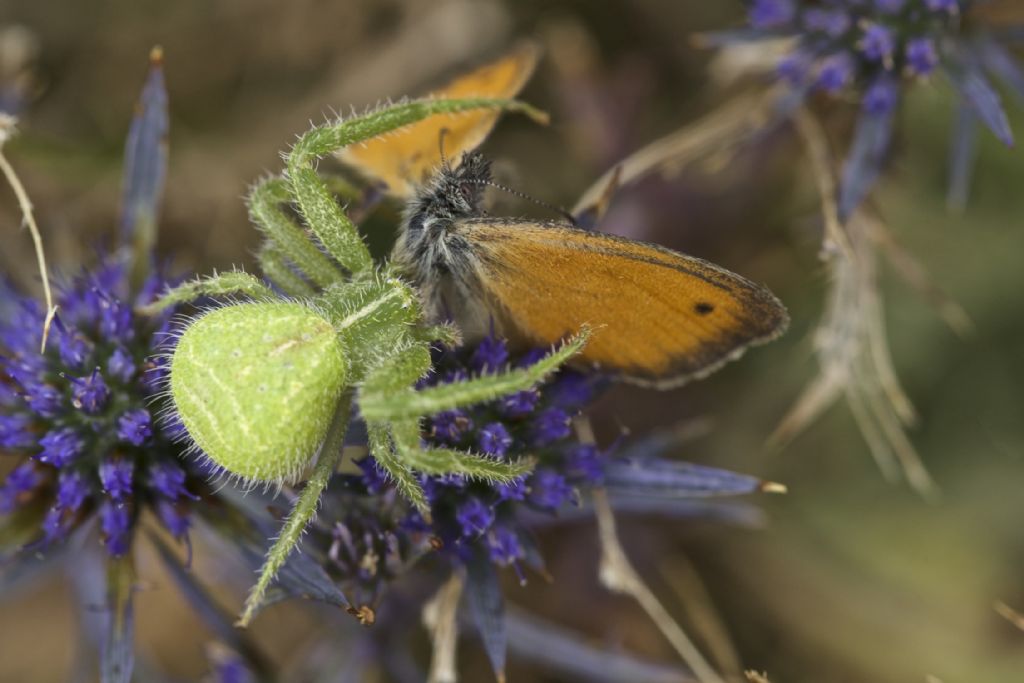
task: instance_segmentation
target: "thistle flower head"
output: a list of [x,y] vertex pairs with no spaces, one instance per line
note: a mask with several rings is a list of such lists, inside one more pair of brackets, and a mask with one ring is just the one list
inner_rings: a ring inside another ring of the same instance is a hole
[[153,399],[163,370],[152,354],[168,326],[169,315],[145,319],[132,312],[160,284],[155,277],[133,296],[124,264],[108,258],[98,269],[80,274],[62,285],[58,301],[59,311],[43,354],[36,348],[45,313],[38,302],[7,289],[8,304],[0,318],[0,446],[6,459],[18,460],[0,487],[0,515],[22,514],[38,527],[34,537],[43,545],[59,541],[92,518],[98,518],[107,553],[118,557],[128,550],[136,520],[143,509],[149,507],[174,536],[183,537],[189,529],[189,476],[176,456],[180,449],[171,443],[174,427],[161,427],[153,417],[160,401]]
[[971,3],[967,0],[836,0],[820,2],[804,0],[755,0],[749,4],[748,20],[752,28],[761,32],[796,38],[794,50],[784,62],[783,75],[792,80],[792,58],[797,58],[805,66],[798,83],[806,88],[837,94],[848,88],[862,92],[881,75],[900,76],[910,80],[930,75],[940,63],[940,50],[949,61],[957,58],[958,42],[965,34],[962,16]]
[[793,104],[816,92],[859,102],[862,112],[845,167],[839,199],[840,215],[846,220],[875,182],[888,151],[893,115],[906,88],[941,74],[953,85],[961,101],[961,119],[967,121],[957,129],[950,192],[951,201],[961,205],[966,199],[967,169],[975,129],[980,121],[1005,144],[1013,145],[1013,135],[998,92],[989,79],[995,77],[1019,96],[1024,96],[1024,70],[1000,40],[998,35],[973,17],[974,0],[750,0],[746,17],[751,31],[739,35],[755,39],[784,37],[792,39],[792,49],[777,62],[776,76],[793,90],[796,97],[787,100]]
[[[388,586],[424,555],[437,553],[458,566],[481,557],[500,567],[513,566],[521,576],[521,563],[540,568],[540,557],[521,517],[524,512],[554,515],[566,506],[577,503],[584,489],[602,481],[606,459],[600,449],[576,441],[570,422],[597,393],[599,379],[564,367],[546,382],[532,389],[468,408],[443,411],[422,422],[422,447],[441,447],[473,452],[505,463],[532,457],[537,466],[523,477],[503,483],[471,479],[459,474],[417,475],[429,505],[429,515],[419,512],[399,491],[395,483],[370,455],[356,461],[359,472],[335,476],[324,500],[319,522],[311,527],[314,551],[329,574],[341,585],[352,605],[376,606]],[[532,365],[546,354],[542,349],[513,356],[502,338],[491,335],[472,346],[437,352],[433,363],[437,371],[421,383],[423,388]]]

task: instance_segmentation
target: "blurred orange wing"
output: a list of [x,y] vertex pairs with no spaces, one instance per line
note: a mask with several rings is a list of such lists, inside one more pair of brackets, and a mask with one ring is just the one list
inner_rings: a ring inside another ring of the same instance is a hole
[[[462,153],[478,147],[491,131],[501,112],[494,110],[479,110],[464,113],[434,116],[390,134],[343,150],[340,154],[341,159],[372,179],[385,182],[389,193],[399,197],[410,197],[440,163],[440,132],[445,129],[444,152],[456,165]],[[539,58],[539,49],[534,43],[522,43],[497,60],[458,77],[429,96],[437,98],[491,97],[502,98],[515,96],[533,73]]]
[[483,290],[505,333],[519,334],[534,344],[549,345],[589,323],[595,331],[581,354],[582,361],[620,373],[624,378],[648,385],[673,386],[709,373],[750,346],[769,341],[783,332],[789,320],[785,308],[768,289],[713,264],[654,245],[556,224],[477,218],[459,223],[456,228],[471,244]]

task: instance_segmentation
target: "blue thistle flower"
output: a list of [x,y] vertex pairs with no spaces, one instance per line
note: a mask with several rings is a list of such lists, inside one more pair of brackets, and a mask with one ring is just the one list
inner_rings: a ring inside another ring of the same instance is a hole
[[534,390],[513,393],[501,399],[499,408],[502,416],[511,419],[524,418],[530,415],[535,409],[538,399],[538,393]]
[[571,499],[573,494],[573,488],[563,474],[551,467],[543,467],[537,469],[532,475],[527,499],[533,504],[539,508],[547,510],[556,510]]
[[519,534],[512,528],[504,526],[494,526],[487,535],[488,553],[493,562],[499,565],[510,565],[525,557],[525,550],[520,540]]
[[892,28],[879,24],[870,24],[865,29],[862,39],[858,46],[868,60],[880,62],[884,65],[891,64],[896,49],[895,36]]
[[495,512],[492,505],[484,502],[479,498],[474,496],[470,496],[457,505],[455,517],[462,532],[462,536],[466,538],[474,538],[486,532],[493,524],[495,520]]
[[[83,593],[81,603],[104,617],[100,667],[104,680],[130,680],[132,672],[134,567],[130,553],[137,535],[138,520],[149,510],[174,538],[187,542],[194,515],[228,511],[230,502],[205,486],[206,472],[193,472],[180,458],[181,422],[158,422],[154,419],[168,399],[162,396],[167,373],[163,359],[173,311],[152,319],[135,314],[138,307],[152,302],[169,285],[154,266],[152,247],[156,237],[156,217],[166,164],[168,116],[159,49],[151,51],[150,67],[126,144],[122,214],[114,256],[101,258],[98,266],[69,279],[57,288],[57,310],[43,351],[38,346],[46,315],[41,304],[13,290],[0,277],[0,458],[8,461],[0,488],[0,520],[8,531],[3,563],[27,568],[37,564],[36,554],[24,550],[44,551],[79,531],[97,529],[103,542],[70,556]],[[159,536],[152,539],[164,564],[202,617],[217,622],[217,608]],[[229,522],[219,519],[235,538],[246,530],[235,505]],[[88,569],[99,556],[104,572]],[[219,631],[231,620],[221,618],[212,630]]]
[[[964,152],[973,147],[978,122],[984,124],[997,138],[1010,147],[1014,138],[999,95],[989,79],[994,77],[1024,99],[1024,70],[993,32],[971,18],[972,0],[749,0],[747,18],[751,31],[740,34],[741,39],[794,38],[793,48],[777,63],[776,74],[797,95],[786,102],[791,107],[815,92],[861,101],[859,120],[843,172],[838,200],[841,219],[849,217],[872,187],[887,156],[894,116],[905,88],[941,72],[953,86],[961,100],[961,120],[967,124],[958,126],[950,175],[950,201],[955,204],[965,203],[972,154]],[[725,35],[723,44],[736,40]]]
[[513,443],[512,438],[508,430],[502,422],[492,422],[485,425],[479,430],[476,444],[480,451],[488,455],[499,457],[507,455],[509,449]]
[[935,41],[928,37],[914,38],[906,43],[905,54],[908,67],[912,73],[918,76],[926,76],[933,72],[939,64],[939,56]]
[[166,161],[167,105],[159,49],[152,52],[150,68],[127,142],[120,243],[132,246],[101,260],[98,267],[66,280],[58,289],[58,311],[42,354],[37,347],[46,314],[40,305],[0,282],[4,305],[0,310],[0,445],[5,457],[19,460],[0,486],[0,514],[19,514],[18,523],[33,548],[44,548],[96,520],[108,554],[115,558],[128,553],[139,514],[150,508],[175,538],[184,538],[190,526],[191,489],[202,483],[187,473],[178,457],[182,449],[171,441],[178,435],[176,425],[156,426],[153,411],[160,409],[161,363],[153,355],[160,351],[170,327],[171,311],[156,319],[135,315],[136,307],[149,303],[169,283],[153,270],[151,250]]
[[80,274],[60,287],[58,316],[44,354],[35,347],[45,317],[42,309],[35,301],[6,290],[16,314],[0,320],[0,383],[4,388],[0,411],[0,441],[7,456],[22,460],[0,487],[0,510],[8,514],[23,508],[41,509],[39,540],[43,545],[59,541],[97,515],[107,551],[115,557],[128,551],[135,522],[143,509],[151,506],[173,535],[180,538],[188,531],[188,477],[178,458],[181,448],[170,441],[173,435],[153,424],[154,391],[144,374],[156,365],[152,357],[168,329],[168,316],[153,320],[133,315],[133,306],[149,302],[132,295],[125,264],[107,259],[97,270]]
[[264,678],[260,677],[251,662],[237,652],[218,642],[207,645],[207,657],[210,663],[210,676],[202,680],[213,683],[257,683]]

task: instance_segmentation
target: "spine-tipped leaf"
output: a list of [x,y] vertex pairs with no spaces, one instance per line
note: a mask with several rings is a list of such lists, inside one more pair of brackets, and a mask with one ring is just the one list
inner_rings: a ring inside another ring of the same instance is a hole
[[613,460],[606,465],[604,473],[606,487],[611,491],[628,494],[665,498],[684,498],[741,495],[762,491],[773,486],[758,478],[717,468],[658,458],[638,458],[629,460]]

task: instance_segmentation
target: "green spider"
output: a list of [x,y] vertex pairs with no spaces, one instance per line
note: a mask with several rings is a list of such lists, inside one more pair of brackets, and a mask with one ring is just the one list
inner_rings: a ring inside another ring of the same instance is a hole
[[[425,515],[430,512],[415,472],[437,475],[452,473],[504,483],[528,472],[533,463],[502,461],[462,451],[420,446],[421,417],[494,399],[535,386],[582,348],[588,331],[583,330],[534,365],[420,390],[413,388],[431,369],[430,344],[456,342],[457,334],[451,326],[426,324],[416,291],[386,264],[376,265],[362,239],[313,166],[318,158],[433,115],[485,108],[538,112],[514,100],[478,99],[424,100],[395,105],[358,117],[319,126],[302,135],[287,156],[287,173],[263,180],[254,187],[247,200],[251,217],[266,239],[257,257],[264,274],[278,289],[247,273],[234,271],[186,283],[165,294],[153,307],[154,311],[201,297],[232,296],[231,300],[188,321],[170,358],[169,393],[194,446],[231,476],[248,485],[286,485],[300,480],[315,460],[315,465],[270,551],[238,623],[248,625],[263,601],[266,591],[315,514],[319,500],[339,462],[354,406],[367,423],[370,452],[395,481],[398,490]],[[285,208],[290,203],[322,247],[322,251]]]

